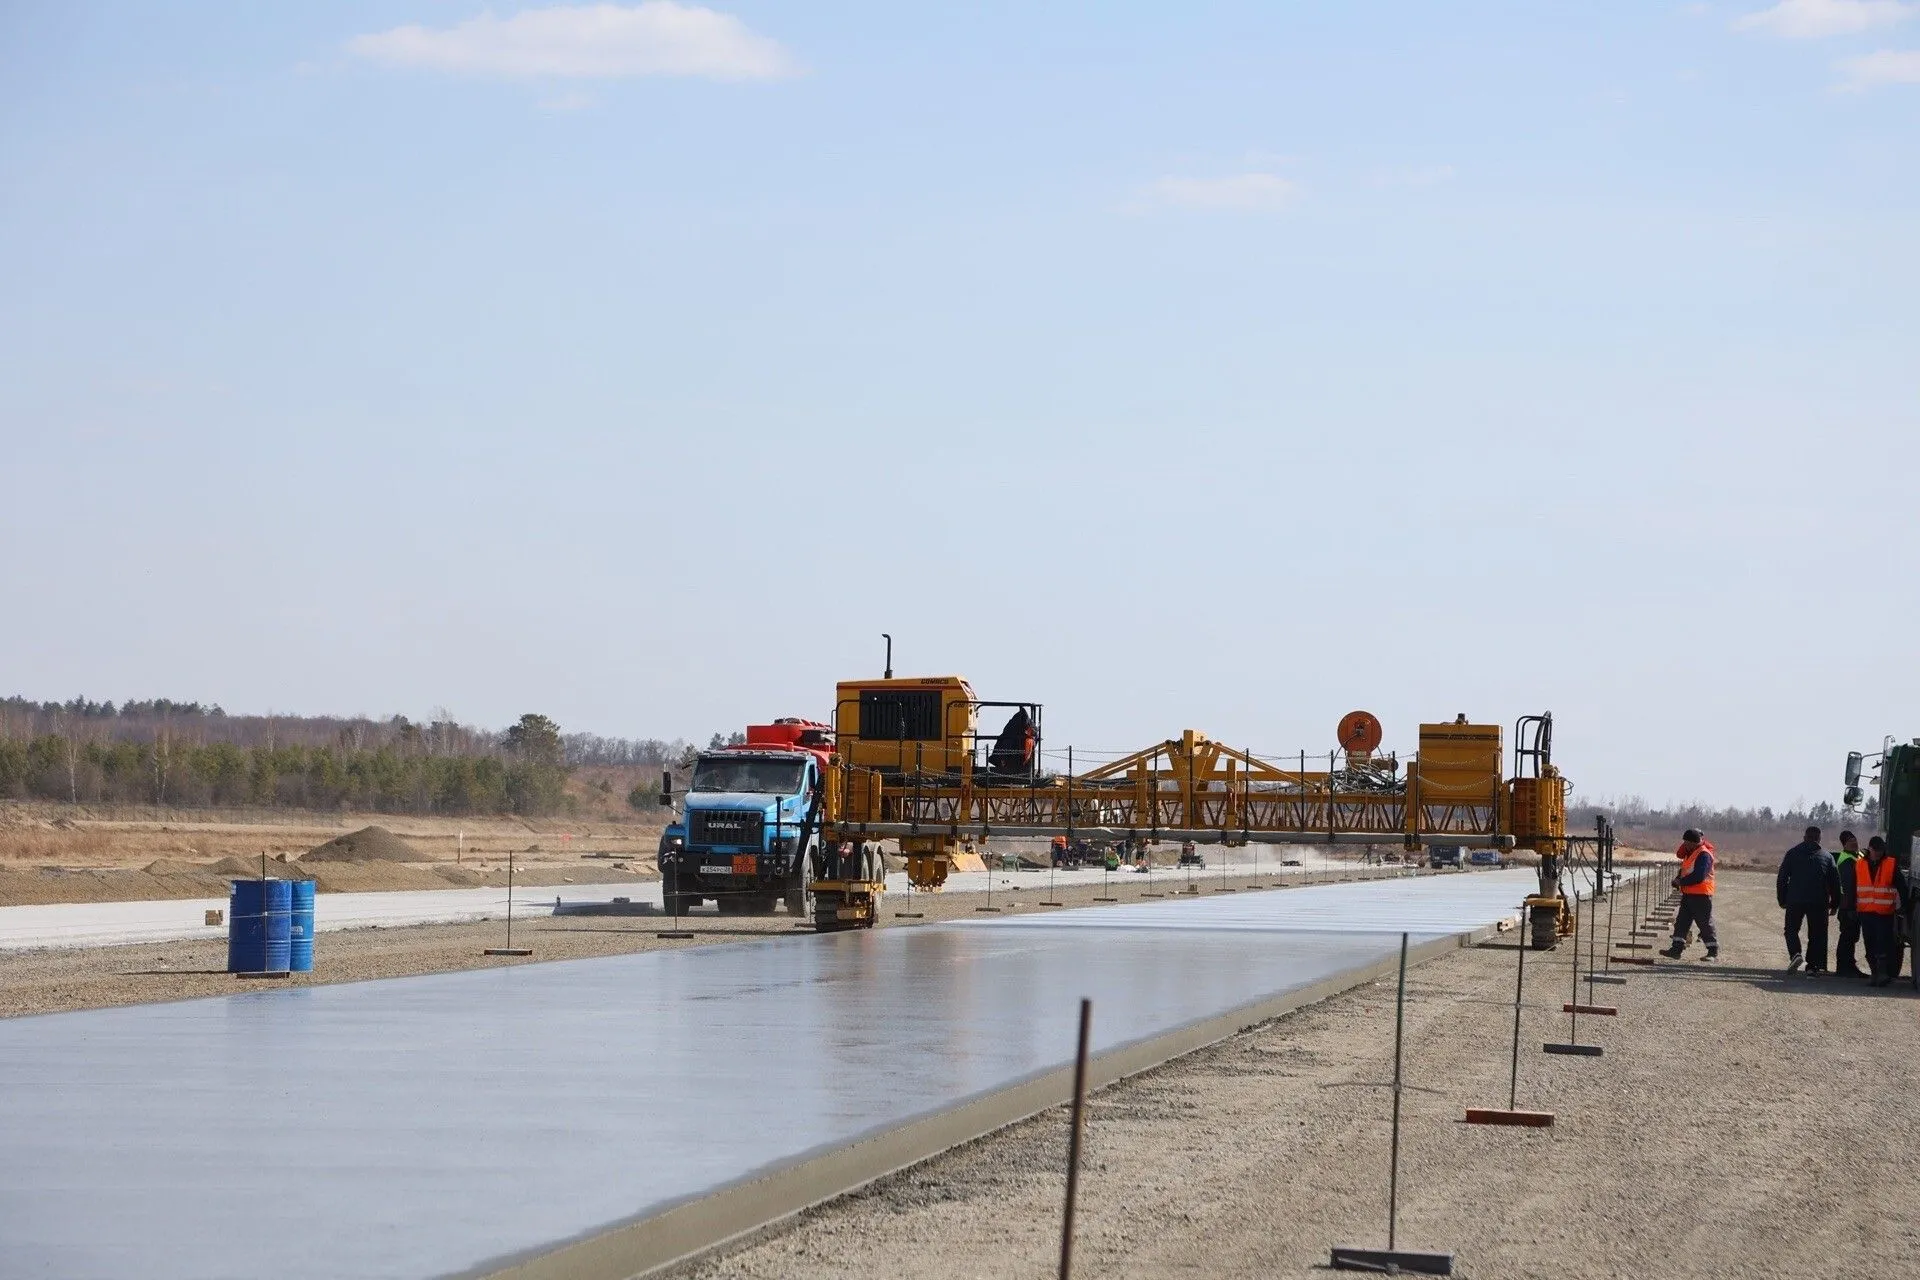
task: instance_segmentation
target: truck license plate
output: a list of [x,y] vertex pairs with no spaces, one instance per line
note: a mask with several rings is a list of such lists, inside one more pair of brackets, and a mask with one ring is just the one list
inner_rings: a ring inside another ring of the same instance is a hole
[[731,863],[717,863],[715,864],[703,864],[700,871],[704,874],[713,875],[730,875],[734,872]]

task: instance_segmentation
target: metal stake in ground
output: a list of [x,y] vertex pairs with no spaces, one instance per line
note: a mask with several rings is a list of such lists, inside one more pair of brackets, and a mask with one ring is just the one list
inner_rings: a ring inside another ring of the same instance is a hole
[[514,867],[514,858],[513,851],[509,850],[509,864],[507,882],[506,945],[502,947],[485,949],[483,954],[491,956],[532,956],[532,948],[516,948],[512,942]]
[[975,907],[976,912],[1000,913],[1001,909],[992,905],[993,879],[993,868],[990,860],[992,856],[990,851],[981,855],[982,864],[985,869],[987,877],[986,894],[986,905]]
[[[689,940],[693,937],[692,932],[684,929],[682,915],[684,908],[685,897],[683,893],[676,892],[670,896],[674,926],[672,930],[658,931],[656,937],[662,939]],[[662,881],[663,893],[667,882],[663,873]],[[675,883],[676,890],[678,883],[678,872],[676,872]]]
[[1400,945],[1396,1005],[1395,1050],[1389,1179],[1388,1242],[1385,1250],[1335,1245],[1331,1251],[1331,1269],[1379,1272],[1407,1272],[1432,1275],[1452,1275],[1453,1255],[1449,1253],[1398,1250],[1397,1245],[1397,1182],[1400,1140],[1401,1101],[1403,1089],[1404,1004],[1409,935],[1402,933]]
[[1603,973],[1594,974],[1590,959],[1588,980],[1590,986],[1595,983],[1625,985],[1626,978],[1611,973],[1614,921],[1614,904],[1619,888],[1620,873],[1608,872],[1611,888],[1608,896],[1608,926],[1606,942],[1602,957]]
[[1089,999],[1083,998],[1081,1002],[1070,1124],[1069,1150],[1059,1271],[1059,1280],[1070,1280],[1078,1174],[1083,1134],[1087,1060],[1089,1047],[1091,1004]]
[[1517,1109],[1517,1082],[1524,984],[1524,961],[1527,948],[1528,909],[1522,907],[1516,935],[1517,968],[1511,1058],[1509,1107],[1504,1110],[1489,1108],[1468,1108],[1466,1115],[1466,1123],[1548,1127],[1553,1124],[1554,1113],[1541,1111],[1522,1111]]
[[[1600,1056],[1603,1051],[1600,1045],[1580,1045],[1577,1036],[1577,1019],[1583,1007],[1579,1001],[1580,958],[1579,941],[1577,937],[1571,950],[1572,984],[1571,999],[1562,1009],[1570,1015],[1570,1030],[1569,1041],[1564,1043],[1543,1043],[1543,1051],[1550,1054],[1581,1056]],[[1578,914],[1576,905],[1575,917],[1576,923]]]
[[[1616,1007],[1597,1004],[1593,984],[1601,979],[1595,972],[1595,949],[1597,941],[1597,898],[1590,897],[1589,902],[1587,976],[1587,1003],[1567,1010],[1574,1013],[1585,1013],[1591,1016],[1616,1016],[1618,1012]],[[1602,873],[1601,863],[1597,860],[1592,872],[1594,883],[1594,893],[1599,894]]]

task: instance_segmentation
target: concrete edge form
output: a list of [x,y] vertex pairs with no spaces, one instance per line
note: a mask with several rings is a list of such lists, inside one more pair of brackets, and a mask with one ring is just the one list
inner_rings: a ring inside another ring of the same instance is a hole
[[[760,1232],[793,1215],[1069,1101],[1074,1070],[1070,1064],[1010,1087],[827,1151],[682,1204],[505,1265],[491,1263],[462,1275],[495,1280],[629,1280],[687,1263]],[[1231,1037],[1250,1028],[1356,988],[1396,971],[1398,952],[1324,979],[1096,1056],[1089,1062],[1089,1087],[1102,1088]],[[1498,935],[1497,925],[1432,939],[1409,949],[1409,965],[1418,965]]]

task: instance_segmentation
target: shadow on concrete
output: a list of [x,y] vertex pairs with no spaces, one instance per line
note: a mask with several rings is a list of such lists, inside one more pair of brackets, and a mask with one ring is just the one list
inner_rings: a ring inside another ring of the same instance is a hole
[[[625,927],[575,927],[529,926],[530,932],[547,933],[602,934],[630,936],[651,936],[659,932],[661,920],[671,921],[670,917],[655,917],[650,923]],[[684,931],[694,934],[696,939],[706,937],[720,938],[724,937],[743,938],[788,936],[794,923],[782,920],[779,927],[761,928],[684,927]],[[689,926],[696,922],[684,922]]]

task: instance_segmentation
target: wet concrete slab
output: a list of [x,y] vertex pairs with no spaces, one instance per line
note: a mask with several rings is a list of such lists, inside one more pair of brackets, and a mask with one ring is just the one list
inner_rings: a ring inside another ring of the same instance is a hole
[[1236,894],[1005,920],[810,937],[249,994],[0,1021],[0,1276],[411,1277],[484,1273],[1055,1070],[1071,1059],[1078,1000],[1093,999],[1095,1053],[1142,1041],[1378,961],[1408,928],[1417,941],[1471,930],[1513,913],[1533,877],[1510,872]]

